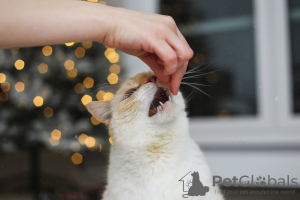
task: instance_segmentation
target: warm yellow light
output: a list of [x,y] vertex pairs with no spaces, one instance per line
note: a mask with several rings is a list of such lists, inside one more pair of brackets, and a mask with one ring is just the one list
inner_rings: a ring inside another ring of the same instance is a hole
[[90,119],[90,121],[91,121],[93,125],[99,125],[101,122],[97,120],[93,115]]
[[70,78],[71,79],[76,77],[78,73],[78,72],[76,68],[72,68],[74,69],[67,71],[67,75],[69,79]]
[[112,63],[117,63],[119,60],[119,54],[115,52],[111,52],[107,57],[108,60]]
[[86,88],[89,88],[93,87],[94,83],[94,79],[90,77],[88,77],[84,79],[83,83]]
[[5,82],[1,84],[1,88],[3,92],[6,92],[10,90],[10,83],[9,82]]
[[15,88],[17,92],[21,92],[24,91],[25,87],[25,84],[22,82],[18,82],[15,84]]
[[55,140],[60,140],[61,138],[61,131],[57,129],[54,129],[51,133],[51,137]]
[[88,95],[84,95],[81,99],[82,104],[86,106],[86,105],[92,101],[92,97]]
[[64,66],[66,70],[72,70],[74,68],[75,64],[73,60],[68,59],[68,60],[65,61]]
[[4,92],[0,92],[0,101],[5,102],[8,100],[8,93]]
[[48,70],[48,65],[44,63],[40,63],[38,67],[38,71],[42,74],[46,73]]
[[86,138],[85,143],[86,146],[90,148],[95,146],[96,145],[96,141],[95,138],[91,137],[87,137],[89,138]]
[[49,141],[52,146],[56,146],[59,145],[59,140],[55,140],[51,137],[49,140]]
[[37,107],[41,107],[43,105],[43,101],[44,101],[42,97],[40,96],[36,96],[33,100],[34,105]]
[[69,47],[74,45],[74,42],[68,42],[70,43],[65,43],[65,45]]
[[74,87],[75,92],[78,94],[82,94],[85,90],[85,88],[83,84],[79,83],[77,83]]
[[99,144],[99,152],[103,151],[102,150],[102,146],[103,145]]
[[77,142],[72,142],[71,147],[72,150],[75,151],[75,152],[80,150],[80,144]]
[[25,64],[25,62],[23,60],[19,59],[14,63],[16,69],[18,70],[22,70],[24,68]]
[[77,58],[81,58],[85,56],[85,49],[81,47],[77,47],[75,50],[75,52],[74,52]]
[[114,84],[118,83],[118,75],[114,73],[111,73],[107,78],[107,79],[110,84]]
[[109,100],[113,99],[114,95],[112,94],[114,93],[108,92],[104,94],[103,99],[105,101],[111,101]]
[[83,133],[78,137],[78,141],[81,143],[79,144],[85,144],[85,140],[89,137],[85,134]]
[[108,60],[108,58],[111,53],[115,53],[115,49],[113,48],[107,48],[107,49],[104,53],[105,56]]
[[51,46],[44,46],[42,50],[42,54],[43,52],[44,56],[48,56],[52,55],[52,52],[53,50]]
[[78,153],[74,153],[71,157],[72,162],[77,165],[82,163],[83,159],[83,156],[82,155]]
[[103,100],[103,96],[105,95],[105,92],[100,90],[96,95],[96,97],[98,100],[99,101]]
[[0,73],[0,83],[4,83],[6,80],[6,75],[4,73]]
[[110,144],[113,145],[113,141],[111,136],[109,139]]
[[119,74],[121,69],[120,70],[120,66],[118,64],[115,64],[111,65],[110,69],[109,69],[111,73]]
[[46,107],[43,111],[44,116],[48,118],[53,116],[53,109],[50,107]]
[[87,42],[82,42],[82,46],[86,49],[90,49],[92,46],[92,41],[85,41]]
[[86,0],[89,2],[98,2],[98,0]]

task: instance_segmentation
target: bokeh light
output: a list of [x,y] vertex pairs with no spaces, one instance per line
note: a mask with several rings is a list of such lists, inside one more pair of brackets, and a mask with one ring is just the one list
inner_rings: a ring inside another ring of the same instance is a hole
[[76,165],[81,164],[83,160],[83,156],[79,153],[74,153],[71,157],[72,162]]
[[78,73],[78,72],[76,68],[72,68],[74,69],[67,71],[67,75],[69,79],[70,78],[71,79],[76,77]]
[[48,65],[45,63],[40,63],[38,67],[38,71],[42,74],[47,73],[48,69]]
[[70,43],[65,43],[65,45],[69,47],[74,45],[74,42],[68,42]]
[[0,92],[0,101],[5,102],[8,100],[8,93],[6,92]]
[[56,146],[59,145],[59,140],[55,140],[51,137],[49,140],[49,141],[52,146]]
[[111,136],[109,139],[110,144],[113,145],[114,144]]
[[118,75],[114,73],[111,73],[107,78],[108,82],[111,84],[117,84],[118,82]]
[[44,101],[42,97],[40,96],[36,96],[33,100],[34,105],[37,107],[41,107],[42,106]]
[[10,83],[9,82],[5,82],[1,84],[1,88],[3,92],[8,92],[10,89]]
[[76,57],[79,58],[81,58],[85,56],[85,49],[82,47],[77,47],[74,52]]
[[109,69],[111,73],[118,74],[119,74],[121,69],[119,65],[118,64],[114,64],[112,65],[111,65]]
[[113,93],[109,92],[108,92],[104,94],[103,99],[104,101],[108,101],[112,100],[114,96]]
[[83,84],[86,88],[90,88],[94,86],[94,79],[90,77],[88,77],[84,79]]
[[96,94],[97,101],[98,100],[99,101],[103,100],[103,96],[105,95],[105,92],[101,90]]
[[91,42],[93,41],[85,41],[87,42],[82,42],[82,46],[86,49],[90,49],[91,48],[93,43]]
[[94,147],[96,145],[96,141],[95,138],[91,137],[87,137],[85,141],[85,145],[89,148]]
[[42,54],[43,52],[44,56],[48,56],[52,55],[52,52],[53,50],[51,46],[44,46],[42,49]]
[[18,82],[15,84],[15,88],[17,92],[21,92],[24,91],[25,87],[25,84],[22,82]]
[[50,107],[46,107],[43,111],[44,116],[48,118],[53,116],[53,109]]
[[81,99],[82,104],[85,106],[92,101],[92,97],[89,95],[84,95]]
[[24,68],[25,64],[25,62],[23,60],[19,59],[16,61],[15,61],[14,65],[17,70],[22,70]]
[[61,131],[57,129],[54,129],[51,133],[51,137],[55,140],[60,140],[61,138]]
[[82,94],[85,90],[85,88],[83,84],[81,83],[77,83],[74,87],[75,92],[78,94]]
[[85,144],[85,140],[89,137],[85,134],[83,133],[78,137],[78,142],[79,140],[80,144],[84,145]]
[[90,119],[91,123],[94,125],[99,125],[101,122],[97,120],[93,115]]
[[68,59],[68,60],[65,61],[64,65],[65,69],[69,71],[70,70],[74,69],[75,64],[73,60]]
[[4,73],[0,73],[0,83],[4,83],[6,80],[6,75]]

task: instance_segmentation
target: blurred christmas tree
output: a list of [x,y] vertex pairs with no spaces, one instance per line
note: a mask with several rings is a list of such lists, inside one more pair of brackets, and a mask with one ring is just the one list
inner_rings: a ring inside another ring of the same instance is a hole
[[[5,50],[0,50],[0,82],[1,86],[0,95],[0,156],[14,154],[20,151],[27,151],[31,158],[31,186],[37,193],[40,189],[39,160],[39,152],[43,149],[49,149],[53,151],[64,152],[75,165],[84,164],[84,155],[88,152],[100,152],[109,148],[109,137],[105,128],[95,119],[86,111],[85,105],[92,100],[110,100],[113,96],[112,92],[117,87],[110,87],[117,84],[120,67],[117,63],[119,59],[119,55],[114,49],[108,48],[98,43],[84,42],[82,43],[68,43],[61,45]],[[105,162],[107,154],[104,154],[104,158]]]

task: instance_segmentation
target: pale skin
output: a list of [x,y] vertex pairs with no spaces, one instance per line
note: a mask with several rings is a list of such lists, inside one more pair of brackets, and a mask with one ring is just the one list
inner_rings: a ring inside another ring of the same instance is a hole
[[35,46],[61,44],[68,42],[94,41],[102,43],[107,46],[119,49],[124,52],[138,57],[149,66],[163,83],[170,83],[170,89],[173,94],[177,94],[183,76],[186,71],[189,59],[193,56],[193,52],[171,17],[155,14],[145,13],[119,8],[107,6],[101,4],[81,1],[67,0],[0,0],[0,48],[28,47]]

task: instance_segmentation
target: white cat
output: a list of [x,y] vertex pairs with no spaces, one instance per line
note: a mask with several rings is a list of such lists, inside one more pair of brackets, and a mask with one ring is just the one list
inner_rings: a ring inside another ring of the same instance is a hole
[[[107,125],[114,144],[111,147],[108,172],[107,186],[102,199],[107,200],[182,200],[185,196],[189,199],[206,200],[221,200],[224,198],[220,194],[216,194],[217,186],[212,187],[212,178],[209,168],[201,151],[198,146],[190,137],[188,131],[188,121],[185,110],[185,104],[181,93],[175,96],[170,93],[168,85],[162,84],[151,72],[138,74],[124,83],[115,95],[112,101],[104,101],[92,102],[87,105],[88,111],[99,120]],[[192,179],[194,175],[197,175],[192,182],[184,183],[187,188],[184,193],[183,181],[178,181],[187,174]],[[189,196],[189,194],[194,194],[204,189],[203,196]]]

